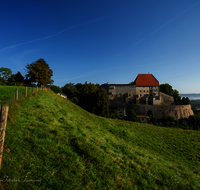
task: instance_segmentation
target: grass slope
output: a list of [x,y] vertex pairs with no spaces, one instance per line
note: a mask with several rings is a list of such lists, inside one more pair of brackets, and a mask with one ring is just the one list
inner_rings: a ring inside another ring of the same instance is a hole
[[[18,95],[21,96],[25,96],[25,87],[19,86],[4,86],[0,85],[0,104],[8,101],[13,98],[14,95],[15,97],[15,92],[18,87]],[[27,87],[27,91],[28,93],[31,92],[32,88],[33,87]]]
[[15,101],[9,109],[9,115],[6,132],[2,166],[0,173],[1,187],[3,189],[112,189],[200,189],[200,132],[175,128],[165,128],[125,121],[102,118],[89,113],[77,106],[50,91],[43,92],[24,98],[17,102]]

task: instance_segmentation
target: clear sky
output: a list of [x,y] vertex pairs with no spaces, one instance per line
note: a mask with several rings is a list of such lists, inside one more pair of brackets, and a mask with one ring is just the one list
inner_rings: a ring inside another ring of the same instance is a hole
[[19,70],[23,75],[26,74],[24,69],[26,64],[33,62],[43,57],[53,71],[53,76],[54,84],[61,87],[70,82],[75,83],[85,83],[85,81],[95,83],[102,84],[107,82],[112,83],[121,83],[126,84],[135,80],[138,74],[149,73],[153,74],[161,84],[168,83],[180,93],[200,93],[200,0],[16,0],[0,1],[0,21],[1,25],[0,36],[0,67],[7,67],[11,69],[15,75]]

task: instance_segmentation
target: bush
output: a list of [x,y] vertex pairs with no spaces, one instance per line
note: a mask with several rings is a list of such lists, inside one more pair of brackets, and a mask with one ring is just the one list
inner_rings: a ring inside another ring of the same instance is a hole
[[77,97],[73,97],[71,100],[71,102],[72,102],[77,105],[78,105],[79,101]]
[[182,120],[180,123],[180,126],[184,129],[189,129],[188,122],[186,120]]
[[110,117],[113,119],[121,119],[119,115],[118,114],[117,110],[115,109],[111,109],[110,112]]
[[153,113],[152,110],[148,110],[147,115],[148,117],[149,115],[149,118],[153,117]]
[[196,126],[193,126],[193,130],[200,130],[200,127],[198,125],[194,125]]
[[194,115],[190,115],[188,119],[188,121],[189,125],[194,126],[195,126],[196,122],[196,119]]
[[168,116],[167,119],[167,121],[172,122],[176,121],[174,120],[176,119],[172,116]]
[[140,122],[140,121],[136,114],[133,110],[130,110],[127,115],[128,117],[128,119],[129,121]]

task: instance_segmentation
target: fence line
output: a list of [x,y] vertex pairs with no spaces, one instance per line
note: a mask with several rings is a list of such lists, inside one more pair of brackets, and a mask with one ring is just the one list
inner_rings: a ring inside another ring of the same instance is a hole
[[7,121],[8,112],[9,106],[5,105],[7,106],[0,106],[1,107],[0,114],[0,170],[1,168],[1,164],[2,160],[3,150],[4,140],[6,127]]
[[[11,100],[12,101],[13,99],[17,100],[19,99],[18,88],[16,88],[16,90],[13,96],[3,104],[1,105],[0,103],[0,170],[1,168],[1,164],[2,160],[3,150],[4,143],[5,133],[7,122],[7,118],[8,114],[9,106],[8,106]],[[50,89],[51,88],[42,87],[40,88],[39,89],[40,91],[44,90],[45,91]],[[34,87],[32,87],[32,93],[36,92],[37,93],[38,91],[38,87],[36,87],[36,91],[34,91]],[[25,87],[25,97],[29,96],[28,95],[27,91],[27,87]]]

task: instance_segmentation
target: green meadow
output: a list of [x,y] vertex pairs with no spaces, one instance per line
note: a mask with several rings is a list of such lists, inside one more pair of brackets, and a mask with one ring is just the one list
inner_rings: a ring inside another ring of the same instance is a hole
[[[18,88],[18,93],[19,97],[21,96],[25,96],[25,87],[21,86],[4,86],[0,85],[0,104],[3,103],[4,103],[13,99],[15,96],[16,89]],[[32,87],[27,87],[27,92],[30,93],[32,89]]]
[[10,104],[4,146],[3,158],[0,173],[0,189],[18,189],[23,190],[32,189],[62,189],[137,189],[178,189],[182,190],[195,189],[200,189],[200,131],[186,130],[178,128],[167,128],[133,122],[103,118],[89,113],[67,100],[55,94],[51,91],[41,91],[37,93],[31,94],[26,98],[22,96],[19,101],[13,100]]

